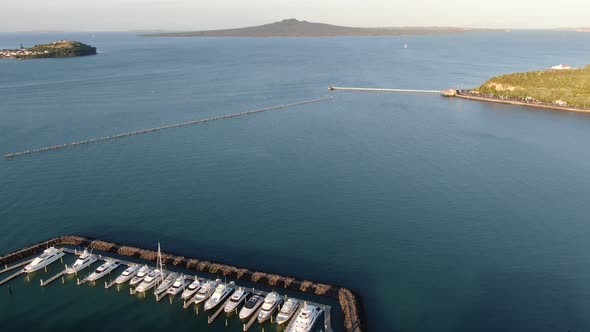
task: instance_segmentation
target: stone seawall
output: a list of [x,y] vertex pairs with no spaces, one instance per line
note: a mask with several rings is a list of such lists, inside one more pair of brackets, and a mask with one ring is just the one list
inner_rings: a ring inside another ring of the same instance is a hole
[[[222,275],[226,277],[249,281],[274,287],[281,287],[316,295],[327,296],[338,300],[344,316],[344,327],[347,332],[362,332],[362,326],[359,303],[354,294],[349,289],[311,281],[258,271],[252,271],[246,268],[227,265],[189,257],[179,256],[168,253],[162,253],[163,263],[198,271]],[[51,246],[62,246],[66,245],[90,247],[102,251],[145,260],[156,261],[158,251],[145,249],[79,236],[62,236],[32,245],[4,256],[0,257],[0,265],[10,264],[40,252]]]

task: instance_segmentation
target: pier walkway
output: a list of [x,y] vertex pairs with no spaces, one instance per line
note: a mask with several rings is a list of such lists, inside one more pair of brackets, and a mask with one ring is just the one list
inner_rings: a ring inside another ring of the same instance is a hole
[[372,92],[387,92],[410,93],[434,93],[438,94],[442,93],[442,90],[431,90],[409,89],[385,88],[376,88],[354,87],[344,87],[330,86],[329,89],[331,91],[341,90],[342,91],[349,91]]
[[274,110],[289,108],[306,104],[315,103],[335,98],[332,96],[302,101],[281,105],[259,109],[213,117],[204,119],[191,121],[158,127],[129,132],[114,135],[95,138],[57,145],[50,146],[29,150],[6,154],[4,158],[11,158],[31,154],[43,152],[92,143],[109,140],[121,138],[168,129],[198,124],[206,122],[254,114]]
[[30,263],[33,259],[29,259],[20,263],[9,266],[6,264],[4,269],[0,270],[0,274],[7,272],[16,268],[17,268],[21,267]]

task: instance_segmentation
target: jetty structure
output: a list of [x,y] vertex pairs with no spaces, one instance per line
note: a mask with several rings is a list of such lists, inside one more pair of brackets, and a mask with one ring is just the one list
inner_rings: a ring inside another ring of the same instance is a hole
[[123,138],[135,135],[144,134],[169,129],[192,125],[200,124],[206,122],[238,117],[275,110],[290,108],[302,105],[326,101],[334,98],[334,95],[325,97],[301,101],[275,106],[235,113],[218,116],[197,120],[184,122],[175,124],[145,129],[117,134],[114,135],[88,139],[57,145],[50,146],[6,154],[4,158],[12,158],[25,155],[62,149],[64,148],[87,144],[110,140]]
[[[244,267],[232,266],[201,259],[181,256],[168,253],[161,253],[160,256],[164,264],[171,265],[176,269],[184,268],[190,270],[213,274],[272,287],[276,289],[283,288],[316,295],[323,296],[337,300],[339,304],[344,317],[343,325],[346,332],[362,332],[364,324],[361,320],[360,304],[354,293],[347,288],[259,271],[253,271]],[[108,252],[115,255],[151,261],[157,261],[158,251],[74,235],[67,236],[61,236],[40,242],[0,257],[0,266],[5,267],[0,270],[0,275],[9,271],[18,271],[0,281],[1,286],[24,272],[21,267],[31,261],[31,256],[41,252],[48,247],[59,247],[67,254],[77,254],[73,247],[91,247],[98,251],[106,253],[98,258],[105,261],[116,259],[108,256]],[[330,306],[306,301],[324,309],[324,322],[323,331],[332,332],[331,321],[332,317]],[[63,276],[63,270],[45,281],[41,281],[42,287]],[[221,310],[217,309],[208,319],[209,325],[220,314]],[[138,264],[118,258],[115,258],[123,265]],[[247,331],[254,321],[245,323],[242,331]],[[105,289],[113,285],[113,281],[105,281]],[[256,290],[254,292],[261,295],[268,293]],[[237,286],[230,283],[231,287]],[[224,308],[223,302],[220,308]]]
[[372,92],[415,93],[426,93],[439,94],[444,97],[454,97],[463,99],[512,105],[546,109],[574,112],[586,113],[590,113],[590,108],[582,107],[571,106],[562,100],[558,100],[551,103],[539,101],[529,97],[516,98],[486,94],[480,92],[476,90],[450,89],[440,90],[398,89],[400,88],[379,88],[357,87],[347,87],[329,86],[327,90],[332,91]]

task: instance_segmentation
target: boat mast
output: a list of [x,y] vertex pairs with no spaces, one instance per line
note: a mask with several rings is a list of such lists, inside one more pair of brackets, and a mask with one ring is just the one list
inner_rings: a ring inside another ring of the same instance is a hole
[[157,263],[158,267],[161,273],[160,274],[161,282],[165,281],[164,280],[163,275],[163,268],[162,264],[161,253],[160,243],[158,240],[158,246]]

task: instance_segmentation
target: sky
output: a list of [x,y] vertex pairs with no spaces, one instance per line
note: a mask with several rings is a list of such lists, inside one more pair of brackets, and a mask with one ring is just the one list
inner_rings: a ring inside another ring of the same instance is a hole
[[590,0],[562,0],[558,1],[540,0],[213,0],[11,0],[0,0],[0,32],[23,31],[111,31],[164,30],[205,30],[249,26],[269,23],[288,18],[347,26],[368,27],[432,26],[446,26],[492,28],[557,28],[590,26]]

